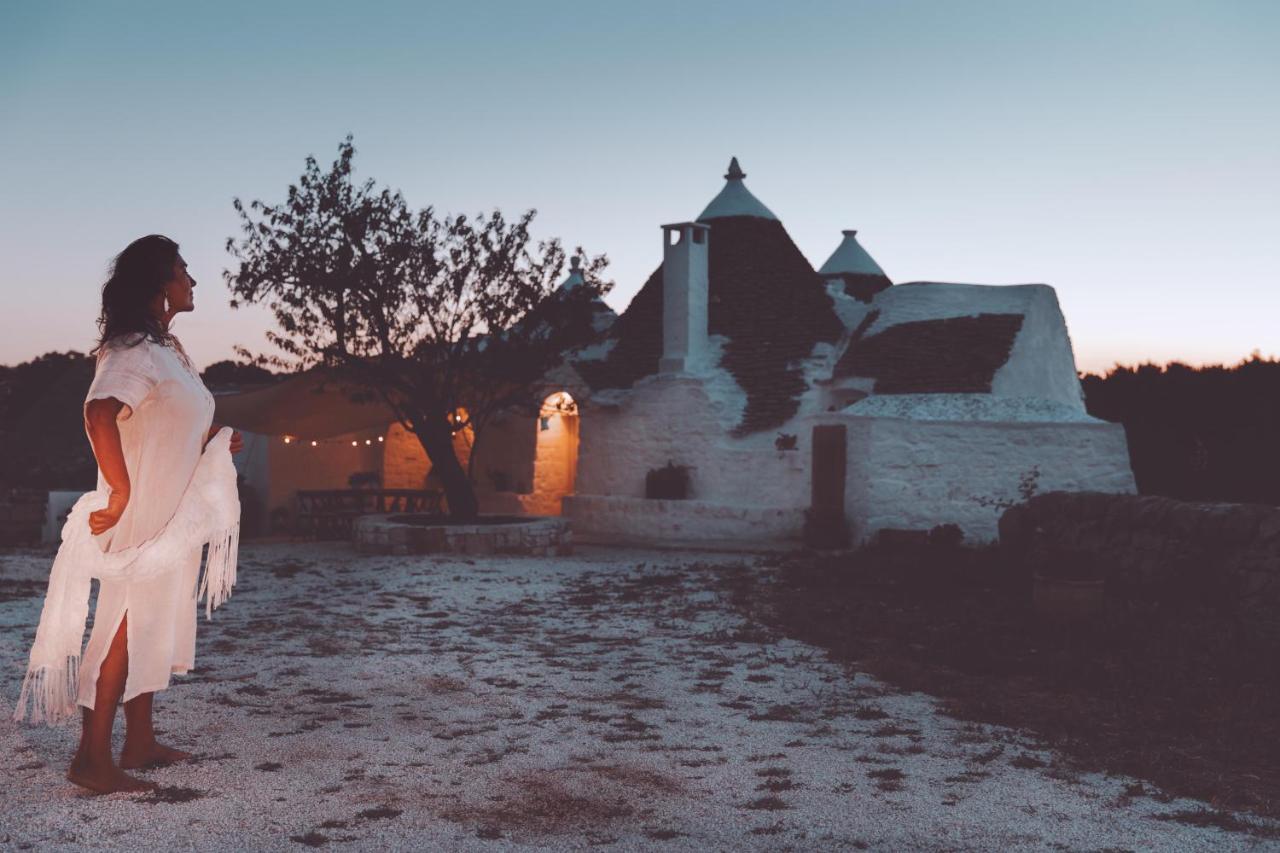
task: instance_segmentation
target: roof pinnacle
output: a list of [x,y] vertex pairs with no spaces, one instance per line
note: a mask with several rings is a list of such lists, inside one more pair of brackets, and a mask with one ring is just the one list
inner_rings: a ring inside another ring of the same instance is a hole
[[707,206],[698,217],[699,222],[719,217],[740,216],[747,216],[777,221],[777,217],[747,189],[743,180],[746,176],[736,157],[732,157],[727,172],[724,176],[726,183],[719,193]]

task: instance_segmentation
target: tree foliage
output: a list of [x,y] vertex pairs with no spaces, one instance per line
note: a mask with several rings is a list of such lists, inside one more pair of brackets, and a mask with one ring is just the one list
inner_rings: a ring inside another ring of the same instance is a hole
[[612,286],[600,277],[608,262],[603,254],[589,259],[584,266],[585,285],[568,293],[556,290],[567,258],[559,239],[535,241],[530,231],[535,210],[509,221],[500,211],[474,216],[437,214],[432,206],[413,211],[400,192],[353,179],[354,145],[348,136],[331,168],[324,172],[313,156],[307,158],[302,176],[280,204],[233,202],[241,220],[241,235],[226,242],[239,268],[225,272],[234,305],[259,303],[271,310],[278,327],[267,335],[280,353],[257,360],[289,371],[323,367],[344,372],[385,401],[422,444],[444,484],[453,515],[473,515],[477,509],[473,490],[453,451],[452,432],[470,426],[478,443],[484,426],[505,409],[528,403],[540,378],[562,361],[564,350],[588,342],[593,301]]
[[1117,367],[1105,376],[1087,375],[1082,378],[1089,414],[1125,425],[1134,472],[1140,492],[1192,500],[1280,504],[1280,361],[1255,356],[1236,365],[1195,368],[1179,363]]
[[97,465],[85,435],[83,405],[95,370],[95,359],[78,351],[48,353],[15,366],[0,366],[0,442],[11,451],[0,456],[0,485],[40,489],[93,489]]

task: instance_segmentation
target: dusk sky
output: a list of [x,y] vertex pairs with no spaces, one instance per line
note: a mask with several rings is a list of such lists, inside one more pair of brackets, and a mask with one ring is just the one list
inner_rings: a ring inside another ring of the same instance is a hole
[[15,363],[50,350],[91,349],[105,264],[131,239],[157,231],[178,239],[198,284],[195,311],[174,327],[200,365],[232,356],[233,344],[264,349],[265,310],[228,308],[225,239],[238,231],[231,198],[281,200],[310,153],[328,166],[347,132],[355,135],[357,174],[403,190],[410,204],[449,212],[539,210],[535,233],[609,255],[616,288],[608,301],[620,312],[661,259],[660,224],[694,217],[719,190],[730,155],[740,158],[750,190],[775,212],[816,268],[850,227],[895,282],[1049,283],[1057,288],[1082,370],[1140,361],[1235,362],[1255,351],[1280,355],[1280,7],[1276,2],[1016,2],[576,3],[6,3],[0,13],[0,250],[5,304],[0,363]]

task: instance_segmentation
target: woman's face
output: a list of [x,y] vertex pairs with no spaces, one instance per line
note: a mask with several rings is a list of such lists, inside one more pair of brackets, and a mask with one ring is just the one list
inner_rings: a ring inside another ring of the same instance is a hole
[[196,284],[195,280],[188,274],[186,262],[179,253],[175,261],[173,277],[164,287],[164,295],[168,302],[171,315],[194,310],[193,291]]

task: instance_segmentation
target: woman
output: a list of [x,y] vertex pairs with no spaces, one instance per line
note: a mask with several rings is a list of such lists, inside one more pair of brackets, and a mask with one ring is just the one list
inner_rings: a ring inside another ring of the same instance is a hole
[[[109,493],[108,505],[88,515],[88,525],[102,552],[117,552],[148,542],[173,518],[209,439],[219,430],[211,423],[215,402],[169,326],[176,314],[192,311],[194,282],[175,242],[158,234],[135,240],[116,259],[102,293],[97,369],[85,403],[85,426],[98,466],[98,490]],[[80,663],[78,704],[82,706],[83,734],[67,775],[70,781],[96,792],[140,791],[151,786],[124,770],[164,765],[187,758],[190,754],[158,743],[151,723],[154,692],[167,688],[171,673],[186,673],[194,664],[196,594],[201,552],[198,544],[172,569],[150,577],[101,579],[92,633]],[[126,736],[118,767],[113,761],[110,748],[116,705],[124,701]],[[242,442],[239,433],[231,433],[230,451],[239,452]]]

